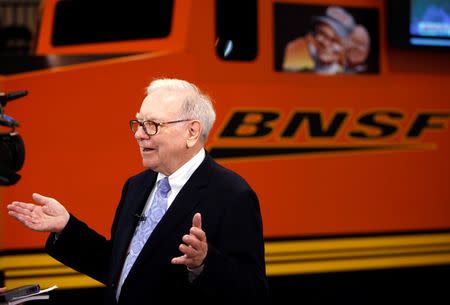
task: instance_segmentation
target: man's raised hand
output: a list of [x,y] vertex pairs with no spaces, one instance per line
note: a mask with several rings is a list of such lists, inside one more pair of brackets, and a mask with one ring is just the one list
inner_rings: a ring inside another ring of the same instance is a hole
[[193,223],[189,233],[183,236],[182,240],[184,243],[180,244],[179,248],[183,255],[172,259],[172,264],[183,264],[192,269],[202,266],[207,254],[208,246],[205,232],[203,231],[201,221],[201,213],[196,213],[193,218]]
[[37,231],[60,233],[69,221],[70,215],[63,205],[53,198],[47,197],[34,193],[31,198],[38,204],[15,201],[8,205],[9,214],[30,229]]

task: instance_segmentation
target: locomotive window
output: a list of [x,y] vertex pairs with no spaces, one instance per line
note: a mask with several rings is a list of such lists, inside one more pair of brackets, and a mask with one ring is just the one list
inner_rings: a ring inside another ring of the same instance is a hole
[[223,60],[250,61],[255,59],[257,55],[257,0],[238,1],[222,0],[216,0],[216,51],[218,56]]
[[131,4],[124,1],[94,1],[64,0],[57,3],[53,30],[52,42],[54,46],[59,46],[90,43],[105,42],[113,42],[127,40],[157,38],[163,38],[168,36],[170,32],[173,7],[173,0],[136,1]]

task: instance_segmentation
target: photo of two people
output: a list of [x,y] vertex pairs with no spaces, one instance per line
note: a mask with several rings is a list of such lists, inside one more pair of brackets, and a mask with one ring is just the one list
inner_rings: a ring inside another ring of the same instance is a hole
[[367,9],[349,9],[338,6],[317,6],[282,4],[276,4],[275,15],[275,67],[277,71],[290,72],[311,72],[326,75],[366,73],[378,73],[378,14],[377,10]]

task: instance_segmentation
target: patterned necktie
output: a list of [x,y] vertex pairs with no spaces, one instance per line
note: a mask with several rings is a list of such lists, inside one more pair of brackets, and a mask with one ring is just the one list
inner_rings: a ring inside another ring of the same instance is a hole
[[118,299],[122,285],[131,269],[138,256],[152,232],[167,210],[168,194],[171,189],[167,176],[158,182],[157,188],[149,210],[145,215],[145,220],[139,223],[131,242],[128,254],[124,264],[124,270],[118,286],[116,298]]

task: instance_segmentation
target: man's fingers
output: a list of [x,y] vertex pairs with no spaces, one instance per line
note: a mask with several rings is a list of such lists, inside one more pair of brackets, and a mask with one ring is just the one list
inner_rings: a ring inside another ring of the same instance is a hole
[[197,251],[197,252],[201,252],[205,251],[206,245],[206,241],[202,241],[195,237],[196,236],[189,235],[185,235],[182,240],[187,246],[191,247]]
[[194,261],[193,259],[186,256],[187,255],[183,255],[181,256],[172,258],[171,263],[174,264],[179,265],[183,265],[188,266],[193,265]]
[[180,244],[179,249],[186,257],[191,258],[197,255],[197,251],[192,247],[186,246],[188,245]]
[[203,230],[196,227],[191,227],[190,232],[190,234],[194,236],[201,241],[206,241],[206,234]]
[[49,203],[52,199],[52,198],[41,195],[37,193],[33,193],[32,196],[33,200],[40,204],[45,205]]
[[187,255],[183,255],[178,257],[172,258],[171,263],[174,264],[183,265],[187,265],[189,260],[186,256]]
[[204,231],[202,229],[202,224],[201,215],[200,213],[196,213],[193,218],[193,225],[190,230],[190,234],[191,234],[197,237],[199,240],[204,241],[206,240],[206,235]]
[[196,213],[193,218],[193,223],[192,221],[193,227],[196,227],[200,229],[202,228],[201,215],[200,213]]
[[19,206],[15,206],[9,207],[8,205],[8,214],[13,217],[22,222],[24,221],[22,220],[30,220],[32,216],[32,211],[28,210],[30,209],[23,208]]
[[190,232],[182,237],[184,244],[180,244],[179,249],[183,254],[182,256],[172,258],[171,263],[174,264],[182,264],[188,266],[192,266],[196,267],[201,265],[204,259],[204,257],[207,251],[206,235],[202,228],[201,213],[197,213],[193,216],[192,223],[192,227],[190,228]]
[[30,216],[23,214],[12,211],[9,211],[8,214],[24,224],[27,225],[27,223],[31,223],[32,222],[32,218]]
[[17,208],[14,210],[10,210],[8,211],[9,215],[13,216],[17,218],[18,217],[25,219],[31,219],[32,217],[32,213],[28,210]]
[[182,239],[183,242],[187,245],[197,250],[200,250],[201,248],[201,241],[197,238],[195,236],[189,235],[184,235]]
[[42,231],[42,224],[37,220],[32,218],[32,217],[22,214],[15,213],[14,211],[8,211],[9,215],[15,218],[24,225],[28,228],[37,231]]
[[9,210],[15,210],[19,211],[26,210],[30,211],[30,212],[34,210],[34,205],[29,203],[20,202],[16,201],[13,202],[7,206]]

